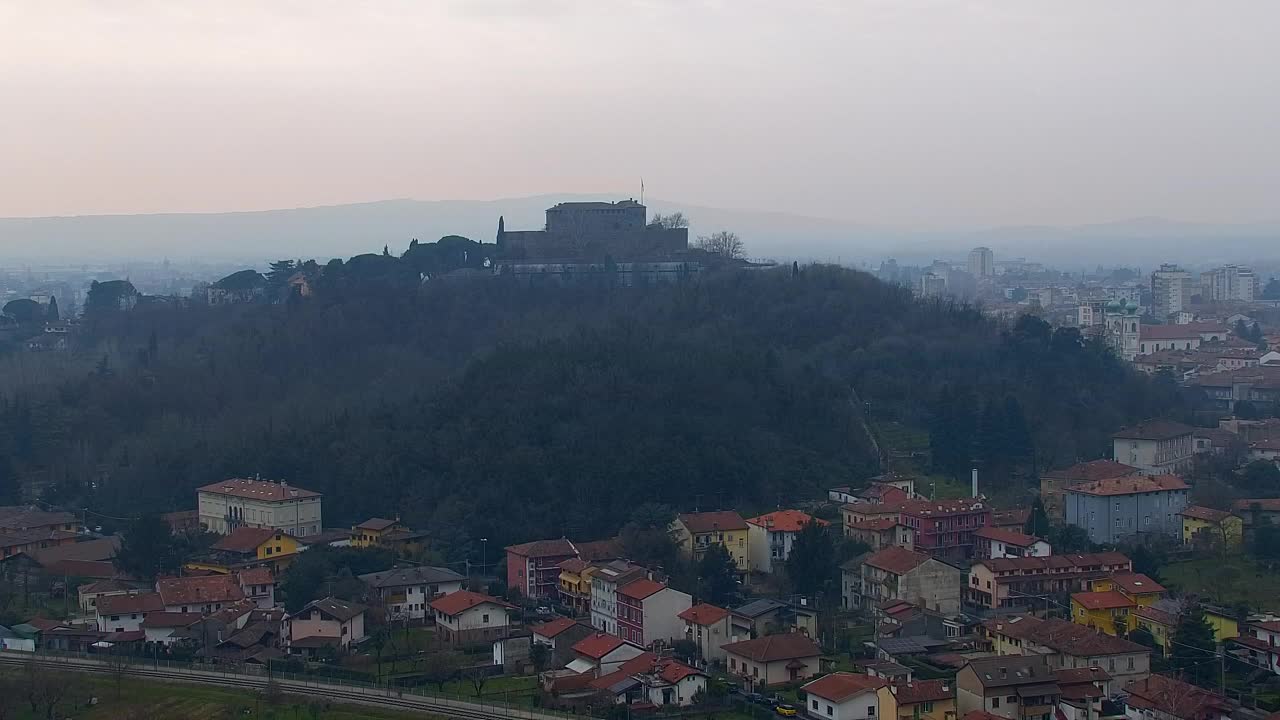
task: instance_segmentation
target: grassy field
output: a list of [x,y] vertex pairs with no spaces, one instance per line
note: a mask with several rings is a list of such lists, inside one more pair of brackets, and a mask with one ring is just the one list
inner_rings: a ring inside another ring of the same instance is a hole
[[1276,611],[1280,606],[1280,574],[1271,573],[1248,558],[1237,556],[1224,559],[1216,558],[1174,563],[1165,566],[1159,571],[1164,582],[1188,593],[1194,593],[1213,602],[1230,606],[1241,602],[1248,603],[1252,608]]
[[[439,717],[422,713],[403,713],[367,706],[322,704],[313,708],[308,706],[308,699],[285,695],[274,708],[262,703],[249,691],[187,684],[152,682],[127,679],[121,684],[119,695],[112,679],[81,674],[71,674],[72,679],[86,684],[86,691],[72,694],[66,704],[59,706],[56,717],[83,720],[220,720],[232,718],[248,720],[419,720]],[[36,720],[37,716],[30,714],[30,707],[24,704],[18,708],[17,720]],[[97,704],[91,707],[84,706],[84,699],[91,696],[98,698]]]

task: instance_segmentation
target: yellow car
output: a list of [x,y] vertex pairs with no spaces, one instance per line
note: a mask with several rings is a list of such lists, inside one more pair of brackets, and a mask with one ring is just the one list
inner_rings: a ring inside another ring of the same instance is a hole
[[788,717],[794,717],[798,715],[798,711],[794,706],[783,704],[776,707],[775,711],[779,716]]

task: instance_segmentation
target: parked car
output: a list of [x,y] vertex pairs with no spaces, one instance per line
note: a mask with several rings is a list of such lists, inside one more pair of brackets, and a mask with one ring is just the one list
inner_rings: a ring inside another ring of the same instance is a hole
[[795,706],[785,703],[780,703],[775,706],[775,711],[779,716],[788,717],[794,717],[798,715],[798,711]]
[[753,704],[768,705],[769,701],[767,697],[762,694],[754,692],[745,694],[745,699]]

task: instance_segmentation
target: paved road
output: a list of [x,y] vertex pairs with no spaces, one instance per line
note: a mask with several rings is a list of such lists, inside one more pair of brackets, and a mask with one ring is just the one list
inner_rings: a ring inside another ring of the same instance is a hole
[[[528,708],[520,708],[398,693],[394,690],[339,685],[320,682],[275,679],[276,683],[283,693],[307,697],[317,697],[342,703],[362,704],[402,710],[418,711],[444,717],[466,720],[482,720],[490,718],[503,718],[529,720],[565,720],[566,716],[549,714]],[[267,683],[267,677],[214,672],[177,667],[157,668],[132,664],[126,671],[129,677],[146,678],[169,682],[193,683],[254,690],[263,688]],[[43,666],[81,672],[108,673],[113,669],[101,660],[0,651],[0,665],[22,665],[33,660]],[[581,720],[594,720],[583,716]]]

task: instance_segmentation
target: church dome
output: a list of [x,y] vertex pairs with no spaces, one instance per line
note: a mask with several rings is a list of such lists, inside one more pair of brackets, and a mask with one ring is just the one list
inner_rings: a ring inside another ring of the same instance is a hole
[[1117,300],[1113,300],[1106,303],[1105,308],[1106,312],[1119,312],[1123,311],[1123,301]]

